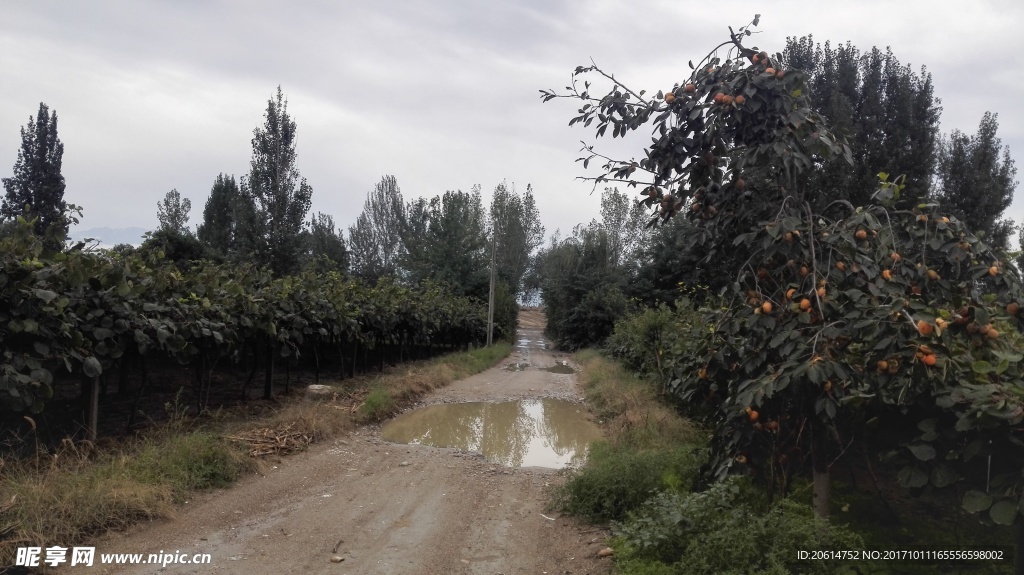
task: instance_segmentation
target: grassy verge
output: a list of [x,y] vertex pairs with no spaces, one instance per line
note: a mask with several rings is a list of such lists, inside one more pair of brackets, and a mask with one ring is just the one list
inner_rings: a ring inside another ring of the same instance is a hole
[[667,488],[689,487],[703,459],[704,434],[663,402],[658,395],[656,386],[635,376],[615,361],[602,356],[594,350],[584,350],[575,354],[574,359],[581,367],[579,375],[588,403],[601,420],[606,440],[593,444],[586,465],[555,491],[555,506],[562,511],[597,521],[621,520],[655,493]]
[[680,417],[677,412],[664,402],[658,392],[658,386],[639,378],[616,361],[602,356],[598,351],[587,349],[574,354],[574,359],[581,367],[579,378],[584,387],[587,401],[603,422],[608,440],[614,444],[640,450],[675,447],[681,444],[703,444],[706,435],[689,422]]
[[300,397],[286,400],[273,411],[258,414],[224,413],[201,419],[178,417],[156,431],[106,450],[98,450],[90,444],[65,441],[58,450],[20,461],[0,461],[0,565],[13,565],[16,548],[24,546],[81,545],[88,537],[112,529],[122,529],[139,520],[170,516],[176,504],[197,490],[230,485],[240,477],[259,468],[259,456],[289,453],[352,429],[357,424],[386,418],[406,403],[431,390],[489,368],[511,352],[510,344],[500,343],[492,347],[447,355],[433,360],[399,366],[373,378],[346,381],[345,386],[315,402]]
[[707,436],[661,400],[659,384],[638,378],[616,362],[588,349],[573,357],[581,366],[580,375],[588,400],[604,424],[607,441],[594,445],[586,465],[573,473],[554,493],[554,507],[564,512],[611,524],[617,572],[625,575],[734,574],[837,573],[838,564],[826,562],[795,564],[798,549],[853,549],[863,545],[862,539],[851,531],[813,517],[810,507],[787,499],[772,501],[746,478],[734,477],[701,491],[695,490],[698,471],[707,454]]
[[500,342],[491,347],[480,348],[466,353],[453,354],[404,370],[400,367],[391,372],[370,381],[368,394],[359,408],[360,422],[378,421],[393,415],[409,402],[432,390],[468,376],[481,372],[494,365],[511,352],[511,343]]

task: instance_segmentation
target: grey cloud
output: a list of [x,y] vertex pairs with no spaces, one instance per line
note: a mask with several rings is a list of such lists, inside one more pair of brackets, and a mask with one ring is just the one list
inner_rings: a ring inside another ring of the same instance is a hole
[[[69,199],[85,206],[85,227],[155,226],[155,203],[172,187],[193,201],[192,224],[198,221],[213,178],[221,171],[240,176],[248,171],[249,141],[276,86],[281,83],[298,126],[298,166],[314,188],[314,209],[329,212],[343,226],[353,222],[369,189],[384,174],[395,174],[406,195],[429,195],[481,184],[486,194],[501,180],[534,185],[545,226],[566,230],[597,215],[599,198],[588,183],[573,180],[586,173],[575,162],[581,139],[593,142],[592,132],[565,126],[578,106],[566,100],[540,104],[537,89],[564,87],[574,66],[594,61],[634,86],[655,92],[683,79],[689,72],[686,61],[699,59],[724,36],[726,25],[742,25],[762,11],[761,33],[751,41],[771,49],[781,48],[786,36],[814,33],[816,40],[851,41],[861,49],[889,44],[903,63],[928,64],[944,106],[943,129],[974,130],[984,110],[999,112],[1003,139],[1019,155],[1024,143],[1017,102],[1024,87],[995,55],[1024,51],[1020,38],[1004,32],[1022,12],[1011,2],[985,2],[968,17],[952,13],[956,5],[920,1],[885,5],[886,18],[878,18],[882,5],[809,5],[799,2],[706,4],[683,2],[544,1],[332,2],[137,2],[125,0],[69,3],[11,3],[0,26],[0,67],[6,82],[0,97],[0,174],[6,175],[16,156],[19,128],[42,100],[59,112]],[[604,148],[629,157],[641,155],[646,133],[631,141],[599,141]]]

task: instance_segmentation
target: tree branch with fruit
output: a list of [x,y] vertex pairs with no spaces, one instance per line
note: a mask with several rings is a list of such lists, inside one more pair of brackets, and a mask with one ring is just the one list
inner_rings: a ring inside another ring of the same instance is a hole
[[[715,429],[707,478],[720,478],[729,473],[749,473],[784,493],[809,457],[816,488],[827,485],[831,435],[863,438],[875,424],[898,426],[907,417],[919,418],[919,430],[940,428],[942,433],[898,434],[888,445],[905,462],[900,481],[912,489],[926,484],[941,490],[962,482],[973,487],[970,511],[986,511],[999,524],[1018,520],[1005,504],[1023,502],[1024,442],[1017,437],[1024,415],[1020,302],[1024,300],[1021,279],[1005,255],[992,249],[936,204],[909,204],[901,200],[902,181],[881,173],[872,204],[856,206],[840,198],[818,202],[823,191],[805,186],[806,176],[828,161],[854,162],[849,145],[810,106],[805,73],[760,50],[742,45],[756,19],[713,50],[683,79],[642,107],[624,103],[647,92],[630,89],[597,66],[577,68],[575,76],[594,72],[613,83],[604,99],[590,98],[589,88],[563,95],[541,90],[543,100],[572,96],[586,102],[569,124],[592,127],[599,138],[613,125],[613,138],[651,125],[655,136],[638,163],[607,159],[595,181],[616,180],[645,185],[639,201],[652,209],[651,225],[677,217],[687,217],[695,230],[688,249],[734,263],[735,281],[722,294],[724,309],[707,309],[708,330],[692,355],[676,358],[670,387],[684,402],[684,408]],[[1011,456],[1001,473],[1001,493],[980,499],[969,467],[973,456],[962,447],[990,440]],[[642,183],[628,178],[638,168],[651,176]],[[585,143],[584,168],[598,154]],[[734,46],[725,61],[714,54],[728,44]],[[827,514],[827,500],[815,510]]]

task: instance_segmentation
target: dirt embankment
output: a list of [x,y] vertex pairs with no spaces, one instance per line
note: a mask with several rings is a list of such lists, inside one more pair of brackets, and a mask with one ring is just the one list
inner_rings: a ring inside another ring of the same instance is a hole
[[[217,573],[247,575],[294,573],[368,574],[594,574],[611,572],[611,563],[596,556],[607,533],[547,511],[547,487],[563,479],[554,471],[534,468],[512,469],[493,464],[476,454],[416,445],[398,445],[381,440],[377,426],[366,426],[347,437],[319,445],[305,453],[267,464],[266,474],[250,477],[228,490],[204,493],[185,504],[175,519],[155,522],[95,542],[97,555],[112,553],[210,553],[209,565],[105,565],[65,568],[65,572],[143,574]],[[424,398],[423,403],[482,401],[543,397],[582,400],[575,375],[539,371],[567,358],[547,349],[542,312],[525,309],[520,321],[520,339],[511,356],[495,368],[459,381]]]

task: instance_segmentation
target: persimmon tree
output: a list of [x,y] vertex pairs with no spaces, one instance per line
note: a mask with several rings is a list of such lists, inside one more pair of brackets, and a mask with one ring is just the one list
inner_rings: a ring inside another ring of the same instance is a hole
[[[811,468],[816,513],[828,515],[829,466],[856,443],[886,448],[905,461],[898,480],[907,488],[957,488],[968,511],[985,511],[996,523],[1013,524],[1024,504],[1020,497],[1024,446],[1017,428],[1024,419],[1020,322],[1021,283],[1015,268],[937,205],[900,202],[901,181],[882,174],[869,206],[855,206],[844,200],[821,201],[821,191],[800,186],[801,176],[831,161],[852,161],[849,145],[811,110],[803,72],[788,68],[780,56],[743,46],[758,18],[713,50],[670,90],[646,96],[595,65],[577,68],[566,91],[540,90],[543,101],[566,97],[583,103],[569,125],[594,126],[599,138],[611,127],[613,138],[652,124],[654,137],[640,159],[612,159],[585,142],[581,159],[585,168],[596,159],[602,168],[594,183],[617,181],[641,190],[642,201],[654,210],[653,223],[686,216],[697,228],[691,248],[735,264],[720,309],[707,311],[707,329],[695,351],[677,358],[670,386],[691,413],[703,417],[714,430],[709,477],[719,479],[731,473],[749,473],[784,491],[793,475]],[[593,96],[587,75],[612,84],[606,96]],[[992,474],[977,472],[979,457],[993,454]]]

